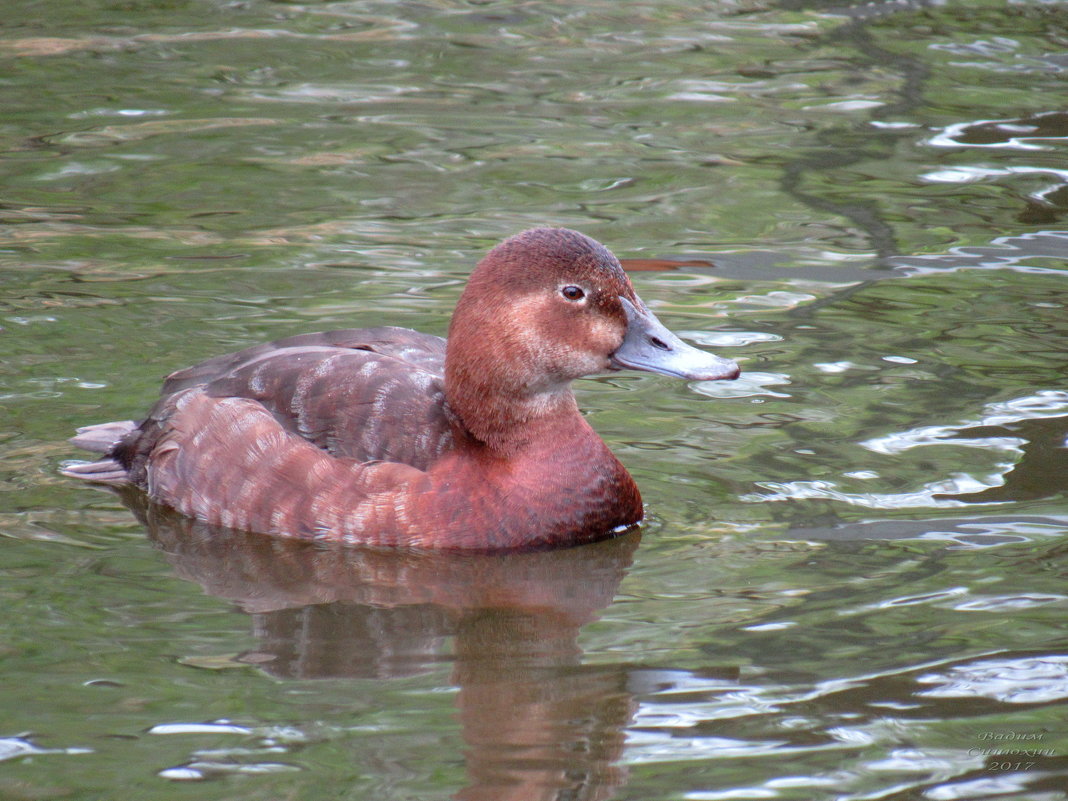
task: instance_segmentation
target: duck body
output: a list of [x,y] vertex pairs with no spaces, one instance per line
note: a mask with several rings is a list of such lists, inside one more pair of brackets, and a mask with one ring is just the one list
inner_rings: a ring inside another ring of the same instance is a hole
[[568,229],[534,229],[506,240],[480,262],[461,297],[446,339],[401,328],[351,329],[295,336],[214,358],[167,376],[159,400],[143,421],[89,426],[71,441],[106,455],[101,461],[67,467],[66,474],[104,484],[140,486],[152,500],[212,524],[282,536],[373,545],[462,550],[522,549],[578,544],[611,536],[642,520],[642,501],[633,479],[581,415],[570,387],[573,378],[626,367],[706,380],[737,377],[737,365],[681,343],[645,309],[615,257],[599,243]]

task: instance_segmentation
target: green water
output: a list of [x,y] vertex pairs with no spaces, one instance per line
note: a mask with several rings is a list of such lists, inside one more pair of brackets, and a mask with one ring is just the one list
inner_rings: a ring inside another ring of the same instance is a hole
[[[566,799],[1063,799],[1068,797],[1068,496],[1068,111],[1068,5],[1038,0],[887,4],[772,2],[286,2],[9,0],[0,23],[0,798],[18,799]],[[640,482],[649,515],[639,536],[558,553],[466,558],[338,552],[207,530],[58,476],[74,427],[143,413],[165,373],[217,353],[302,331],[391,323],[442,333],[470,266],[497,240],[537,223],[578,227],[626,258],[682,261],[674,270],[631,274],[641,296],[685,338],[743,362],[738,383],[689,383],[625,373],[578,383],[588,417]]]

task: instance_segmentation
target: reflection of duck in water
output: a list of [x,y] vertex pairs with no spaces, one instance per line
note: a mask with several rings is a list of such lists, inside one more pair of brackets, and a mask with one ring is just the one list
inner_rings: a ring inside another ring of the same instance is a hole
[[211,594],[232,600],[251,615],[259,646],[238,658],[281,678],[390,678],[429,671],[450,657],[469,783],[456,799],[604,799],[625,780],[625,771],[617,766],[634,703],[627,686],[632,668],[625,665],[583,665],[578,631],[612,601],[640,538],[636,532],[581,548],[492,555],[359,548],[345,545],[281,540],[217,528],[145,502],[143,493],[122,493],[181,577],[198,582]]
[[574,544],[605,538],[641,521],[641,498],[632,478],[580,414],[570,384],[577,377],[626,367],[691,379],[731,379],[739,375],[736,364],[688,346],[661,325],[639,299],[616,258],[598,242],[567,229],[534,229],[499,244],[479,263],[457,305],[447,340],[401,328],[356,329],[297,336],[209,360],[169,376],[161,398],[143,423],[106,424],[83,429],[75,443],[108,454],[102,461],[69,467],[66,474],[102,483],[139,485],[155,501],[215,525],[294,537],[370,544],[477,550]]

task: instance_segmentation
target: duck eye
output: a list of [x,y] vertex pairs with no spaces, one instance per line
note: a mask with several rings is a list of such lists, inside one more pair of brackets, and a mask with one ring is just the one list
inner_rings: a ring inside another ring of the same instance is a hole
[[578,301],[585,297],[585,292],[579,286],[569,285],[562,288],[560,291],[564,298],[570,301]]

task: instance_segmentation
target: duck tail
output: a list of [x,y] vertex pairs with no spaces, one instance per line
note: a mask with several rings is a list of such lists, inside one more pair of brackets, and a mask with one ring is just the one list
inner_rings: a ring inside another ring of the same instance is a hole
[[133,420],[126,420],[92,425],[78,428],[76,435],[68,440],[72,444],[82,449],[97,453],[110,454],[117,443],[138,426]]
[[129,482],[128,472],[125,466],[111,456],[121,440],[137,427],[137,422],[128,420],[99,424],[78,428],[76,435],[69,440],[73,445],[91,452],[105,454],[106,458],[91,462],[71,462],[64,464],[60,471],[62,475],[101,484],[122,485]]

